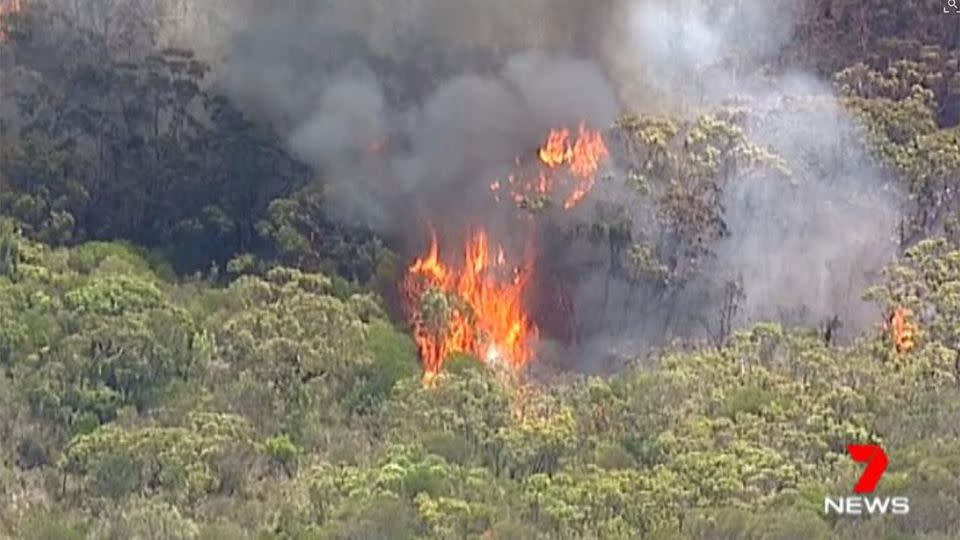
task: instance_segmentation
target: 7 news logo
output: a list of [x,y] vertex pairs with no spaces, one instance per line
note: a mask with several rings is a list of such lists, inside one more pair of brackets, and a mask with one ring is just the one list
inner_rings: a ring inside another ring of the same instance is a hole
[[909,513],[910,509],[909,498],[900,496],[890,497],[867,497],[866,495],[874,492],[888,465],[889,459],[880,445],[848,445],[848,451],[854,460],[867,465],[861,477],[853,489],[857,496],[825,497],[824,510],[826,514],[851,515],[862,515],[885,514],[903,515]]

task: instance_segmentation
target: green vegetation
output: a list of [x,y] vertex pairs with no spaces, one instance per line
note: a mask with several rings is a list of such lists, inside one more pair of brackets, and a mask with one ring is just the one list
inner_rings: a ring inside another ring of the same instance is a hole
[[[17,270],[0,277],[3,450],[3,526],[25,538],[131,538],[162,526],[166,538],[492,537],[709,538],[951,537],[960,519],[955,429],[960,407],[957,385],[953,290],[960,286],[959,252],[934,239],[911,249],[875,295],[938,314],[925,325],[917,348],[905,356],[892,353],[888,338],[881,333],[845,348],[828,346],[817,333],[763,325],[733,335],[721,349],[665,354],[654,368],[635,368],[611,379],[576,380],[543,388],[516,387],[469,359],[451,361],[436,388],[423,389],[411,340],[388,323],[372,297],[358,293],[335,297],[329,278],[282,267],[217,288],[205,282],[170,283],[161,279],[135,250],[119,245],[89,244],[74,248],[48,248],[7,231],[3,242],[18,246]],[[882,441],[893,460],[879,493],[910,495],[915,512],[908,518],[832,523],[822,516],[822,495],[848,493],[861,469],[844,454],[849,441]]]
[[[822,331],[760,323],[736,332],[721,315],[710,344],[680,344],[609,378],[568,377],[542,385],[515,385],[468,357],[449,360],[435,388],[424,388],[409,330],[390,317],[384,286],[396,280],[397,257],[374,235],[334,224],[323,217],[322,192],[278,140],[200,84],[208,68],[186,51],[160,51],[138,63],[96,55],[115,46],[37,7],[5,22],[20,70],[29,70],[39,82],[21,106],[23,130],[0,144],[0,535],[21,540],[113,539],[192,540],[641,538],[680,539],[947,539],[960,537],[960,233],[957,33],[939,18],[916,22],[917,2],[889,1],[859,20],[854,2],[837,2],[831,23],[814,17],[798,28],[798,57],[828,73],[867,135],[848,144],[869,150],[911,198],[900,239],[901,255],[865,294],[876,304],[878,323],[897,306],[909,307],[920,320],[916,348],[898,355],[881,326],[845,346],[826,339]],[[623,208],[608,208],[568,233],[610,246],[609,272],[664,295],[697,276],[714,241],[728,233],[716,195],[739,169],[764,168],[798,183],[813,175],[747,141],[742,126],[763,118],[749,107],[715,111],[690,121],[625,114],[614,129],[628,147],[632,168],[624,181],[661,210],[656,219],[677,242],[631,237]],[[846,456],[847,443],[882,442],[892,462],[877,494],[910,496],[911,515],[855,520],[824,516],[823,496],[849,494],[863,468]],[[73,40],[54,41],[44,30],[57,23]],[[70,60],[53,66],[40,61],[52,54]]]

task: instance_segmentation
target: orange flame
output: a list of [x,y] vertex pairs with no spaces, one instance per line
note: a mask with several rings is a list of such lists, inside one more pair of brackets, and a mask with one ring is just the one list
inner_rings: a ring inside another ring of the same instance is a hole
[[[531,242],[527,242],[527,260],[522,267],[511,267],[501,245],[492,246],[486,231],[481,228],[469,234],[463,248],[463,260],[453,266],[441,260],[435,230],[430,228],[431,242],[428,251],[410,266],[401,287],[424,367],[424,385],[433,385],[444,362],[452,353],[472,354],[487,364],[503,364],[517,371],[533,359],[534,348],[539,334],[524,305],[528,282],[533,273]],[[489,189],[498,203],[504,197],[519,205],[532,196],[550,196],[560,188],[565,189],[564,209],[571,209],[581,202],[593,188],[602,161],[610,155],[601,134],[581,124],[575,138],[569,129],[551,130],[538,153],[538,171],[531,176],[513,174],[489,184]],[[521,166],[521,158],[516,158],[516,165]]]
[[[0,0],[0,19],[4,18],[7,14],[20,12],[23,7],[22,0]],[[0,27],[0,42],[6,41],[7,36]]]
[[[573,183],[563,205],[565,211],[574,208],[593,190],[602,161],[610,156],[600,131],[588,129],[585,124],[581,123],[576,139],[572,141],[572,135],[569,129],[557,129],[550,132],[537,154],[542,167],[535,179],[518,182],[514,176],[509,177],[508,181],[512,189],[513,200],[517,202],[523,201],[527,196],[552,194],[561,183],[556,177],[557,169],[565,168],[568,175],[563,179]],[[500,200],[499,191],[502,185],[499,181],[490,186],[496,200]]]
[[899,353],[906,353],[911,351],[915,347],[916,324],[912,321],[913,311],[899,305],[894,311],[890,319],[889,326],[895,350]]
[[[440,259],[436,233],[431,228],[431,244],[427,254],[410,265],[403,287],[413,315],[414,335],[423,360],[425,385],[432,384],[449,354],[461,352],[475,355],[488,364],[503,363],[517,370],[532,359],[534,345],[539,332],[524,309],[524,297],[533,263],[524,268],[509,268],[502,247],[492,250],[486,232],[481,229],[472,233],[464,248],[463,259],[460,267],[449,266]],[[443,294],[440,307],[431,309],[423,305],[430,292]]]
[[538,154],[542,162],[551,167],[556,167],[573,160],[574,156],[573,151],[569,143],[570,132],[566,129],[560,130],[552,130],[548,137],[544,146],[539,150]]

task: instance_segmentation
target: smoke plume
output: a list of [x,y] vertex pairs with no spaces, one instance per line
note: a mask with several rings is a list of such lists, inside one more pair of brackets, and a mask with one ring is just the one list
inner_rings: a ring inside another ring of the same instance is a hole
[[[598,127],[611,125],[621,110],[692,118],[734,96],[753,108],[746,135],[754,142],[784,157],[793,175],[788,179],[754,174],[732,179],[722,197],[729,234],[714,249],[715,256],[704,274],[680,294],[653,299],[628,314],[608,301],[629,294],[629,287],[598,272],[583,277],[573,294],[579,319],[594,321],[584,346],[604,350],[616,343],[631,349],[661,342],[665,336],[706,337],[726,283],[737,280],[743,287],[736,324],[765,320],[812,325],[837,315],[851,337],[874,322],[875,314],[860,299],[860,293],[895,251],[893,233],[898,216],[896,195],[863,149],[860,130],[826,85],[807,73],[765,69],[788,44],[804,3],[757,0],[722,2],[650,0],[402,0],[330,0],[320,3],[285,0],[234,11],[236,26],[223,46],[222,85],[243,108],[287,134],[292,151],[315,167],[325,182],[331,215],[345,222],[370,227],[406,245],[422,241],[425,215],[444,228],[479,219],[495,229],[500,222],[487,188],[521,153],[534,151],[549,128],[586,121]],[[598,189],[593,198],[624,201],[622,189]],[[655,212],[654,208],[635,205],[630,212]],[[817,107],[793,106],[806,100]]]

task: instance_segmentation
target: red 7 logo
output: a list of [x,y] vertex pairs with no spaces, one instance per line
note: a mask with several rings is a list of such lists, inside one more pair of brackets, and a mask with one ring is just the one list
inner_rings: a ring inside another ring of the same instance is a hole
[[854,461],[868,464],[854,489],[855,493],[869,493],[873,492],[888,466],[889,460],[883,449],[878,445],[849,445],[848,450]]

